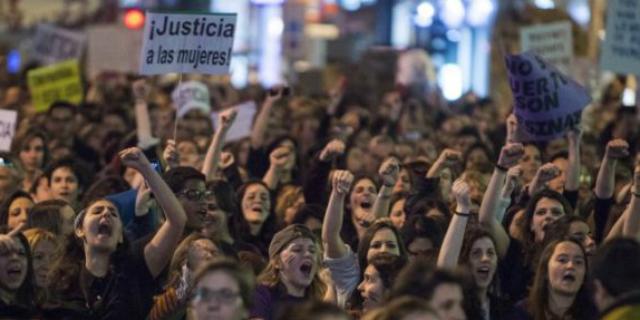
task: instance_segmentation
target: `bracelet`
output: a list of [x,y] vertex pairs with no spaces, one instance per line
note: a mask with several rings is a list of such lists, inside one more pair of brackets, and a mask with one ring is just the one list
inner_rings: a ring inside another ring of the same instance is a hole
[[463,213],[455,211],[454,214],[459,216],[466,217],[467,217],[467,218],[471,216],[471,213]]
[[495,166],[495,168],[499,170],[500,171],[507,172],[508,170],[508,168],[502,166],[496,163]]

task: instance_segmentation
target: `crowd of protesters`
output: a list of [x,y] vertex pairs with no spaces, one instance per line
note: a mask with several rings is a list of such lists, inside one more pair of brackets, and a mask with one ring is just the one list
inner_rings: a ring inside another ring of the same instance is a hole
[[[213,127],[210,114],[194,108],[178,120],[170,97],[179,80],[167,77],[136,79],[122,75],[96,78],[88,83],[85,102],[75,105],[64,101],[54,102],[46,112],[35,113],[22,78],[0,90],[1,108],[18,111],[18,123],[11,153],[4,154],[0,174],[0,319],[405,319],[439,320],[562,319],[640,319],[640,158],[636,157],[640,132],[635,109],[620,106],[623,83],[616,79],[605,87],[600,98],[583,113],[583,125],[568,132],[564,138],[542,144],[525,140],[514,116],[490,100],[469,95],[455,103],[446,103],[432,85],[399,86],[375,99],[354,85],[345,69],[345,79],[321,94],[298,94],[295,87],[235,89],[206,77],[198,77],[209,89],[212,109],[218,111],[217,127]],[[226,136],[238,115],[230,106],[252,99],[259,104],[249,138],[227,142]]]

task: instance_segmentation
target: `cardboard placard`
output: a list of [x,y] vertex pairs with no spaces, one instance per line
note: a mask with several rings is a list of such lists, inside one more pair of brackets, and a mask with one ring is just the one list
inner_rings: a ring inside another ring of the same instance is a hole
[[11,143],[15,135],[15,131],[17,120],[17,111],[11,110],[0,110],[0,152],[7,152],[11,151]]
[[143,35],[143,45],[140,54],[140,73],[146,75],[173,73],[227,74],[230,66],[237,14],[214,13],[208,14],[164,13],[149,11],[146,16],[146,20]]
[[182,117],[191,110],[198,109],[208,114],[210,111],[210,99],[208,87],[202,83],[197,81],[189,81],[181,83],[173,92],[172,97],[174,106],[178,117]]
[[566,21],[546,24],[535,25],[521,28],[520,32],[521,36],[521,48],[522,52],[532,52],[543,58],[549,63],[555,66],[561,71],[566,74],[571,74],[571,65],[573,57],[573,36],[570,22]]
[[83,96],[83,88],[81,80],[78,61],[76,60],[70,60],[64,62],[32,70],[26,75],[34,106],[37,112],[43,112],[47,110],[53,102],[60,101],[67,101],[76,104],[82,102]]
[[139,69],[139,58],[135,53],[139,52],[142,45],[142,31],[129,29],[119,25],[100,25],[87,28],[88,47],[87,58],[87,73],[91,79],[100,73],[106,71],[113,71],[127,73],[137,73]]
[[640,74],[640,2],[636,0],[609,0],[607,4],[608,11],[607,15],[606,36],[604,43],[602,47],[600,64],[602,68],[611,71],[622,74]]
[[43,64],[47,65],[71,59],[80,59],[83,52],[86,39],[85,35],[79,32],[72,31],[46,24],[38,24],[36,34],[33,42],[32,57]]
[[[233,107],[237,112],[236,118],[232,125],[227,133],[225,141],[231,142],[240,140],[250,136],[253,126],[254,117],[257,111],[257,107],[255,101],[248,101]],[[218,128],[218,112],[212,114],[212,119],[214,128]]]
[[582,111],[591,101],[589,92],[572,79],[567,77],[553,66],[540,57],[530,52],[517,55],[507,55],[506,63],[509,80],[514,98],[514,112],[520,125],[529,140],[538,141],[546,141],[561,137],[568,131],[580,124]]

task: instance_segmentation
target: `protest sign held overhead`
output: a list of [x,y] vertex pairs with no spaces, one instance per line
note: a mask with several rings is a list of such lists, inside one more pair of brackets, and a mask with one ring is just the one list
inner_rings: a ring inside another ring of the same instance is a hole
[[210,98],[207,86],[200,82],[196,81],[188,81],[182,83],[173,91],[172,96],[173,104],[177,111],[177,116],[181,117],[191,110],[198,109],[208,114],[210,111]]
[[11,110],[0,110],[0,152],[7,152],[11,151],[11,143],[13,138],[15,134],[15,130],[17,121],[17,111]]
[[538,141],[551,140],[560,137],[580,123],[582,110],[591,102],[590,94],[572,79],[568,78],[545,60],[531,52],[515,55],[507,55],[506,64],[511,88],[514,98],[514,112],[528,139]]
[[[131,52],[139,52],[142,45],[142,30],[128,29],[119,25],[98,25],[87,28],[88,41],[87,60],[87,73],[91,79],[101,72],[106,71],[116,71],[128,73],[136,73],[139,69],[139,58]],[[109,42],[104,40],[109,38]]]
[[147,75],[169,73],[173,72],[182,73],[223,74],[228,73],[231,59],[236,23],[236,14],[214,13],[207,14],[171,13],[151,12],[147,13],[145,26],[143,34],[143,45],[140,54],[140,73]]
[[601,66],[604,69],[623,74],[640,74],[640,1],[622,0],[609,0],[607,4],[608,8],[606,30],[606,37],[602,47],[601,60]]
[[[236,118],[226,135],[226,140],[230,142],[237,141],[250,136],[253,125],[253,120],[257,110],[257,107],[254,101],[248,101],[233,107],[236,110],[237,114]],[[212,120],[215,128],[219,127],[218,126],[218,112],[212,114]]]
[[555,66],[565,74],[570,74],[573,55],[573,37],[570,22],[560,22],[530,26],[521,28],[520,32],[521,36],[521,50],[524,52],[532,52],[538,55],[544,59],[549,63]]
[[83,89],[80,75],[78,62],[75,60],[68,61],[45,67],[32,70],[27,75],[28,84],[36,111],[41,112],[48,110],[51,104],[56,101],[67,101],[73,103],[78,103],[82,102],[83,96]]
[[46,24],[40,24],[37,28],[31,55],[38,61],[46,65],[71,59],[80,59],[82,55],[85,43],[85,35],[81,33],[67,30]]

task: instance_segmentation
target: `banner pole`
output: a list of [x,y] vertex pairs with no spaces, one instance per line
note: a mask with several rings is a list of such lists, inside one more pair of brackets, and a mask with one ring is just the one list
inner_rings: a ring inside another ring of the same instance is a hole
[[[173,139],[177,146],[177,136],[178,122],[180,117],[179,114],[179,110],[180,109],[176,108],[176,114],[174,124],[174,126]],[[182,78],[183,74],[181,73],[179,73],[179,79],[176,88],[180,86],[182,82]]]

